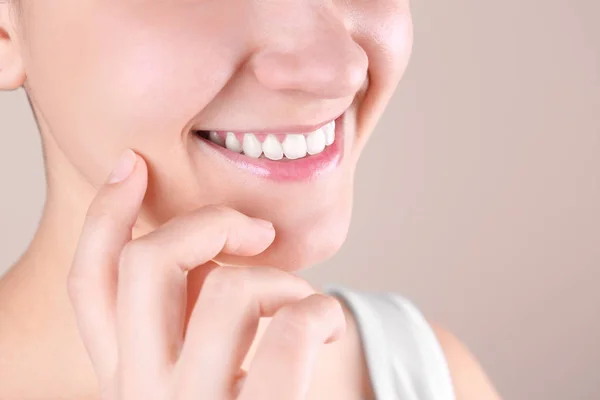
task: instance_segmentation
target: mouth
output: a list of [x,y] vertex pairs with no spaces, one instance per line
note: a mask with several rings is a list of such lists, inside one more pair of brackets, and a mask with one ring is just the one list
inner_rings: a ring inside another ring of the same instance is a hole
[[303,128],[291,128],[271,131],[251,132],[237,132],[213,130],[192,130],[193,136],[197,137],[204,150],[212,153],[216,153],[244,171],[267,178],[285,180],[303,180],[314,178],[334,169],[340,162],[343,156],[344,127],[343,125],[343,115],[327,123],[315,127]]

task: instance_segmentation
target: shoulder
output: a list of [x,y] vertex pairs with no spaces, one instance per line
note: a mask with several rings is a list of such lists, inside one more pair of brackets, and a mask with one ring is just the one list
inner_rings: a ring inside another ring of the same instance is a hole
[[430,325],[437,338],[444,353],[450,372],[456,396],[456,400],[500,400],[501,398],[486,375],[482,368],[473,355],[468,349],[455,335],[438,325],[430,322]]
[[422,393],[421,398],[467,400],[501,400],[481,367],[467,347],[452,334],[426,318],[415,303],[397,293],[389,292],[364,292],[331,285],[326,291],[342,299],[356,323],[375,393],[380,393],[379,397],[390,398],[389,394],[404,390],[405,397],[410,398],[411,393]]

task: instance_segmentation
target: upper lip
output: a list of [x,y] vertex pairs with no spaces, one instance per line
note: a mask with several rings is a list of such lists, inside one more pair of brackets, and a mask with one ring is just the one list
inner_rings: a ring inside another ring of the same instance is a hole
[[334,117],[329,119],[324,122],[318,124],[312,125],[293,125],[274,127],[255,129],[250,129],[242,131],[238,131],[222,129],[223,130],[215,129],[200,129],[193,126],[192,131],[220,131],[225,132],[225,131],[237,133],[246,133],[250,132],[259,134],[262,133],[284,133],[288,134],[295,133],[309,133],[315,131],[332,122],[336,120],[344,114],[342,113]]

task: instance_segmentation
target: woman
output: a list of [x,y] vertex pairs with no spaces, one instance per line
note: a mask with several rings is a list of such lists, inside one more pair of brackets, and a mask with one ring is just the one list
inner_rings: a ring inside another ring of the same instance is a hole
[[405,69],[412,46],[411,18],[406,0],[275,0],[103,0],[4,1],[0,3],[0,89],[9,90],[24,86],[37,119],[43,142],[48,190],[43,216],[31,245],[0,283],[0,399],[394,399],[498,399],[473,357],[452,335],[429,325],[411,304],[397,295],[367,294],[334,287],[322,294],[291,273],[332,256],[344,241],[350,219],[354,168],[361,151]]

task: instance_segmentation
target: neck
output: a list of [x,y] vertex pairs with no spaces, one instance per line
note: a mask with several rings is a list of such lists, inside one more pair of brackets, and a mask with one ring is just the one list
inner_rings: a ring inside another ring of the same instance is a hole
[[[24,362],[5,366],[0,359],[0,375],[13,370],[17,377],[26,377],[40,384],[41,397],[51,398],[54,389],[63,393],[65,382],[79,382],[81,393],[94,390],[95,380],[85,351],[80,341],[76,324],[66,289],[67,278],[88,207],[97,189],[76,171],[53,141],[48,139],[43,142],[46,162],[47,195],[41,219],[35,234],[27,249],[0,282],[0,324],[11,329],[0,329],[0,353],[4,353],[6,347]],[[137,227],[134,231],[133,237],[140,236],[148,230]],[[13,384],[28,388],[29,383],[15,381]],[[47,368],[60,362],[60,367],[49,372]],[[37,370],[37,365],[45,366]],[[58,354],[61,360],[55,358]]]
[[[44,152],[46,164],[47,193],[43,211],[38,227],[30,244],[24,253],[4,279],[9,280],[19,277],[20,285],[24,293],[27,288],[40,295],[55,295],[59,293],[64,294],[67,277],[85,218],[87,209],[98,189],[76,170],[49,135],[44,138]],[[149,225],[140,219],[133,232],[133,237],[138,237],[150,230]]]

